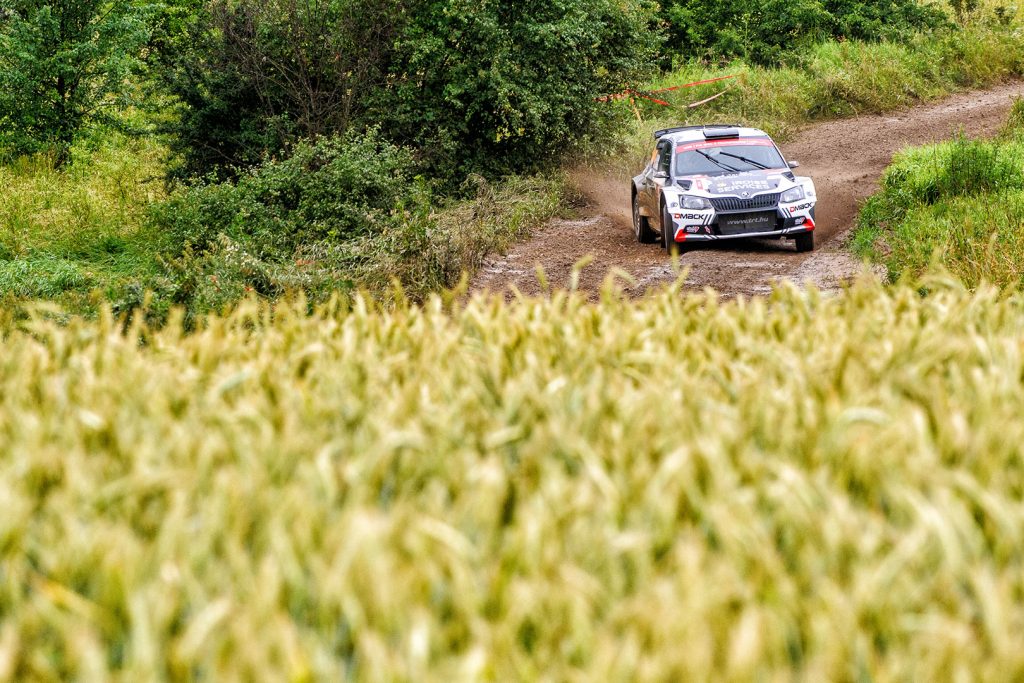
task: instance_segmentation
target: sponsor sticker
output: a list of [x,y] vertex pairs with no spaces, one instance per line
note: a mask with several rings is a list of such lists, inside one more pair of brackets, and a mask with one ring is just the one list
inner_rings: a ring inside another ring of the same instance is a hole
[[[726,178],[712,182],[709,191],[718,194],[741,194],[741,196],[748,196],[752,193],[770,190],[775,188],[778,183],[772,183],[766,178],[755,178],[745,177],[743,178]],[[744,192],[748,194],[743,195]]]
[[710,142],[706,141],[694,142],[678,145],[675,152],[679,153],[701,149],[705,149],[717,147],[744,146],[772,146],[772,142],[767,138],[740,138],[734,139]]

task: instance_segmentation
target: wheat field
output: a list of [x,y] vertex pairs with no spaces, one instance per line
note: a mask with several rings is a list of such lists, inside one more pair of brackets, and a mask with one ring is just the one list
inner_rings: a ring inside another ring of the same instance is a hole
[[1024,677],[1024,296],[983,287],[974,292],[934,274],[924,295],[907,285],[888,289],[866,278],[837,298],[784,285],[767,298],[729,302],[672,290],[633,303],[607,290],[598,304],[569,293],[505,304],[488,298],[383,307],[365,300],[331,304],[308,316],[302,302],[270,309],[252,302],[186,336],[174,321],[159,330],[61,318],[48,308],[0,324],[0,680],[719,681],[1012,681]]

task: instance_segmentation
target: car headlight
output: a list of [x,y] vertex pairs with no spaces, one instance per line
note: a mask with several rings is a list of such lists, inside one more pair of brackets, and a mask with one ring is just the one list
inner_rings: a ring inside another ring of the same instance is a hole
[[682,208],[690,210],[701,210],[710,208],[709,202],[703,198],[694,196],[684,195],[681,202]]
[[802,186],[796,186],[782,193],[781,198],[781,202],[786,203],[796,202],[804,198],[805,194]]

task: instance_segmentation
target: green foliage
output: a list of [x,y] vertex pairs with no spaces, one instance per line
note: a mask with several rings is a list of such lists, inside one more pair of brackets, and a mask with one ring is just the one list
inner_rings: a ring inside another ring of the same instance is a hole
[[162,320],[174,302],[185,306],[190,322],[204,312],[222,310],[257,292],[272,297],[301,290],[311,301],[325,300],[335,290],[367,289],[378,297],[387,295],[396,279],[414,299],[457,284],[463,273],[477,269],[486,255],[503,249],[563,209],[564,185],[558,177],[509,178],[494,185],[479,177],[462,192],[472,199],[454,201],[434,196],[423,182],[413,178],[408,153],[369,135],[301,145],[295,157],[252,170],[235,183],[210,182],[177,190],[166,202],[160,179],[165,149],[149,141],[111,134],[96,148],[75,147],[72,164],[56,172],[47,158],[23,158],[0,169],[0,298],[4,308],[20,308],[28,299],[52,299],[70,311],[93,316],[105,302],[122,314],[143,307],[152,321]]
[[489,252],[503,248],[558,211],[561,195],[559,183],[541,178],[507,180],[496,188],[479,177],[476,200],[448,201],[434,195],[421,179],[413,177],[414,166],[409,152],[385,142],[375,130],[365,135],[328,138],[299,144],[289,158],[265,163],[242,174],[236,181],[202,183],[181,189],[152,212],[152,228],[173,245],[164,253],[175,302],[186,305],[190,315],[227,308],[250,292],[270,298],[301,290],[311,302],[326,300],[333,291],[363,287],[382,294],[397,280],[414,297],[455,285],[464,272],[475,270]]
[[199,184],[179,190],[155,214],[156,224],[176,241],[202,251],[217,235],[256,241],[264,255],[293,252],[303,241],[342,240],[379,231],[408,191],[411,180],[412,160],[409,152],[384,142],[376,131],[364,135],[341,138],[322,138],[314,143],[300,142],[289,157],[279,161],[270,161],[244,174],[236,181]]
[[48,298],[78,312],[94,311],[102,300],[113,303],[119,312],[140,304],[145,290],[162,288],[157,254],[164,247],[160,235],[147,232],[142,222],[151,205],[163,197],[161,177],[163,150],[152,142],[107,133],[104,142],[88,150],[80,144],[73,149],[72,163],[59,171],[54,170],[48,157],[25,157],[0,168],[0,257],[0,299],[6,306],[13,299]]
[[567,148],[587,138],[600,110],[594,98],[620,89],[648,71],[660,39],[647,29],[648,7],[634,0],[529,0],[501,0],[481,3],[470,0],[424,0],[410,16],[409,25],[402,36],[389,87],[380,91],[378,110],[398,139],[414,141],[432,170],[459,181],[470,171],[495,176],[538,169],[564,156]]
[[740,57],[759,64],[778,62],[783,55],[799,47],[805,47],[828,36],[831,17],[818,0],[769,0],[762,2],[747,0],[666,0],[664,10],[664,17],[668,24],[668,38],[665,51],[673,58],[686,60],[711,57]]
[[17,324],[0,312],[0,551],[3,672],[10,680],[275,680],[888,681],[1019,680],[1024,673],[1024,558],[1024,471],[1023,298],[930,280],[931,295],[865,282],[836,298],[785,286],[768,299],[729,301],[674,291],[636,301],[563,295],[507,305],[493,299],[380,309],[365,298],[307,316],[305,305],[243,306],[229,318],[214,317],[189,336],[175,323],[156,331],[135,325],[126,336],[112,316],[57,325],[42,312]]
[[1017,97],[1014,101],[1012,106],[1006,123],[1001,133],[1000,137],[1004,139],[1024,142],[1024,97]]
[[84,273],[79,263],[47,254],[40,257],[14,258],[0,258],[0,291],[17,298],[36,299],[57,299],[70,290],[87,289],[94,284],[93,280]]
[[796,57],[810,45],[828,38],[843,40],[894,41],[905,39],[917,31],[938,28],[947,24],[942,10],[911,0],[673,0],[665,0],[663,14],[668,26],[666,48],[669,55],[679,60],[701,58],[726,59],[739,57],[755,64],[775,64]]
[[11,155],[50,151],[57,166],[67,163],[72,145],[83,127],[99,121],[109,120],[109,113],[127,105],[131,94],[130,74],[139,64],[140,50],[148,39],[146,18],[150,11],[149,3],[132,0],[76,0],[72,2],[52,2],[45,0],[0,0],[0,145]]
[[415,148],[424,167],[456,187],[473,171],[494,178],[543,167],[564,156],[568,146],[587,135],[600,110],[594,97],[633,82],[649,68],[659,39],[646,30],[649,14],[640,0],[563,0],[559,2],[466,2],[462,0],[376,0],[372,8],[354,0],[307,3],[294,0],[244,1],[214,5],[197,16],[182,36],[166,41],[164,80],[182,105],[175,143],[184,174],[209,172],[217,167],[252,165],[280,153],[296,139],[356,131],[381,124],[387,138]]
[[375,131],[366,135],[321,139],[314,143],[299,143],[287,159],[270,161],[241,175],[237,181],[208,182],[181,189],[153,211],[154,230],[166,235],[174,246],[169,256],[178,261],[172,265],[178,289],[176,297],[183,304],[199,296],[198,304],[203,311],[240,298],[246,290],[273,297],[292,289],[329,290],[346,284],[344,242],[383,232],[394,220],[411,184],[412,159],[408,152],[382,141]]
[[178,157],[177,176],[231,174],[232,168],[256,165],[301,138],[343,133],[353,124],[363,123],[373,88],[384,84],[397,25],[405,21],[400,0],[328,0],[312,3],[299,0],[241,0],[237,2],[207,2],[198,7],[178,7],[162,24],[157,81],[179,101],[178,116],[169,122],[172,148]]
[[[883,178],[881,191],[870,199],[862,209],[854,239],[855,250],[862,254],[884,260],[892,277],[915,276],[925,270],[936,259],[971,287],[985,281],[1003,285],[1024,284],[1024,144],[1007,139],[996,142],[973,141],[960,138],[953,142],[911,149],[899,154]],[[1021,132],[1011,121],[1003,135],[1010,139]],[[1014,108],[1014,117],[1019,116],[1019,102]]]

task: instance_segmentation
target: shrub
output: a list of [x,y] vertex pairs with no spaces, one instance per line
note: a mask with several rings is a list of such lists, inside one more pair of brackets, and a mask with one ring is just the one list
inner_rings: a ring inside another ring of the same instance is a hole
[[298,144],[285,159],[270,161],[242,175],[237,181],[205,182],[179,190],[153,213],[154,222],[177,243],[199,252],[206,250],[217,236],[224,235],[258,245],[259,256],[292,256],[300,245],[323,240],[344,240],[381,230],[408,191],[411,182],[412,160],[409,152],[382,141],[375,131],[365,135],[330,138]]
[[646,31],[650,14],[643,0],[565,0],[559,2],[508,0],[481,3],[464,0],[375,0],[372,10],[363,1],[336,0],[314,3],[291,0],[245,1],[212,4],[210,12],[198,12],[183,38],[168,39],[165,48],[165,86],[182,104],[181,116],[172,123],[182,173],[204,173],[233,165],[253,165],[280,153],[297,138],[342,134],[383,123],[384,137],[414,147],[425,167],[457,188],[470,173],[483,173],[491,179],[551,165],[564,155],[567,145],[584,137],[601,110],[594,97],[621,88],[648,73],[659,37]]
[[648,30],[648,5],[638,0],[503,0],[481,3],[474,0],[424,0],[411,15],[392,69],[391,85],[378,93],[381,99],[376,109],[401,140],[413,140],[434,173],[459,184],[471,172],[492,178],[544,168],[563,157],[569,148],[589,137],[590,130],[602,109],[595,101],[596,96],[618,91],[649,73],[660,36]]
[[312,293],[337,287],[346,278],[340,273],[346,260],[339,251],[340,245],[384,232],[396,219],[412,184],[413,163],[409,152],[382,141],[374,130],[365,135],[328,138],[298,144],[289,156],[281,160],[270,161],[243,174],[237,181],[207,182],[180,189],[152,212],[151,220],[155,230],[166,235],[173,246],[168,256],[168,268],[178,287],[177,300],[207,310],[239,299],[247,290],[274,297],[294,288]]
[[665,0],[663,13],[668,25],[667,52],[678,60],[701,58],[718,59],[740,57],[754,64],[776,64],[795,57],[812,44],[827,38],[873,41],[894,41],[903,39],[917,31],[938,28],[948,23],[940,10],[911,0],[768,0],[764,2],[753,0]]
[[178,99],[178,115],[166,122],[177,161],[171,172],[179,177],[217,173],[224,178],[233,174],[235,167],[252,167],[285,149],[297,139],[344,133],[352,123],[363,125],[372,89],[384,85],[397,30],[405,23],[402,0],[329,0],[313,3],[296,0],[215,0],[192,7],[188,0],[175,0],[173,10],[167,10],[159,37],[160,68],[154,72],[162,88]]
[[301,290],[311,302],[326,300],[334,290],[349,291],[358,287],[382,294],[397,280],[414,299],[456,284],[464,272],[474,272],[486,255],[505,246],[555,214],[561,206],[562,186],[559,178],[509,178],[495,185],[477,177],[475,200],[447,200],[434,194],[427,183],[413,174],[416,168],[408,150],[392,146],[373,132],[300,143],[289,157],[248,170],[236,181],[207,182],[179,189],[168,201],[154,208],[151,217],[152,231],[164,235],[172,247],[163,254],[174,301],[186,305],[190,315],[222,310],[250,293],[271,297]]

